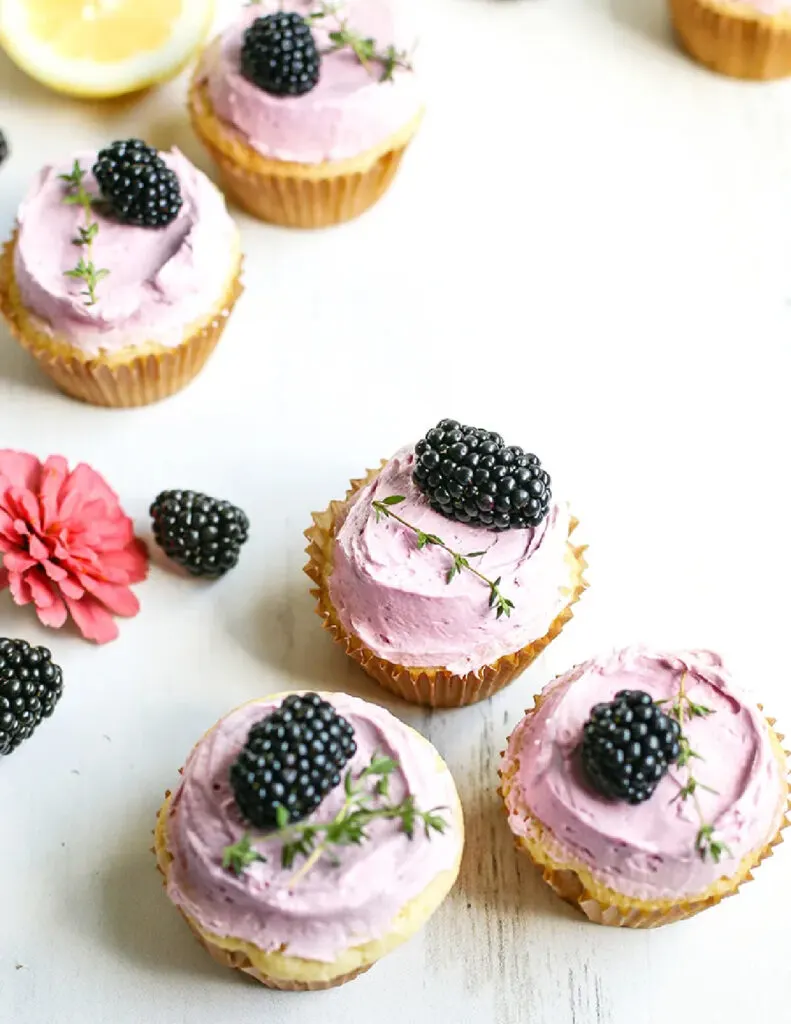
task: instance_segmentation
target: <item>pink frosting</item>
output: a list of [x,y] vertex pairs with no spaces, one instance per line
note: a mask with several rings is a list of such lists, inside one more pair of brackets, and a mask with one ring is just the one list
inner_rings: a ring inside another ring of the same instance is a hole
[[[72,241],[85,218],[81,207],[63,203],[65,185],[57,175],[71,170],[75,158],[41,170],[20,207],[14,269],[22,302],[40,321],[40,328],[68,340],[73,346],[92,356],[151,341],[173,348],[184,340],[185,328],[208,315],[222,300],[238,259],[238,233],[218,189],[177,150],[161,155],[178,177],[184,202],[175,221],[163,229],[150,229],[124,225],[94,212],[100,228],[92,247],[95,266],[111,272],[97,287],[98,303],[88,307],[80,294],[84,282],[63,276],[77,264],[81,251]],[[92,168],[96,158],[95,151],[75,154],[84,169]],[[99,195],[92,173],[84,179],[89,192]]]
[[[511,737],[501,771],[519,765],[507,801],[511,827],[516,835],[528,835],[525,808],[551,832],[556,842],[555,858],[580,861],[588,866],[597,882],[632,898],[669,899],[701,893],[721,877],[733,874],[744,856],[762,848],[782,823],[786,805],[783,776],[770,740],[767,724],[757,707],[734,686],[718,655],[704,651],[663,654],[631,647],[604,658],[588,661],[546,687],[539,710],[526,716]],[[705,821],[714,824],[716,837],[727,842],[732,854],[718,863],[695,852],[695,839],[701,823],[692,800],[677,798],[687,770],[673,767],[646,803],[636,806],[606,800],[592,791],[582,776],[578,752],[584,726],[595,703],[610,701],[619,689],[643,689],[659,701],[677,694],[682,673],[689,698],[714,710],[714,714],[686,722],[684,732],[700,759],[694,761],[696,779],[717,791],[697,790]]]
[[[404,448],[387,464],[374,482],[356,495],[337,534],[334,550],[334,569],[329,582],[330,598],[345,629],[356,636],[379,657],[396,664],[414,667],[441,667],[460,674],[471,672],[546,635],[551,623],[568,600],[571,572],[566,559],[570,515],[565,504],[555,504],[546,519],[535,529],[495,532],[451,521],[434,511],[412,480],[413,448]],[[393,520],[376,521],[370,503],[398,493],[407,499],[393,510],[423,532],[437,534],[451,549],[464,553],[484,551],[484,555],[470,562],[490,579],[502,578],[501,590],[515,605],[510,616],[498,619],[489,605],[490,591],[484,582],[466,571],[447,582],[450,556],[438,547],[417,548],[415,535]]]
[[733,7],[737,12],[745,8],[753,10],[757,13],[763,15],[772,16],[788,12],[791,7],[791,0],[735,0],[735,2],[724,1],[723,6],[728,7]]
[[[343,849],[338,867],[325,857],[291,888],[288,881],[301,864],[287,872],[280,867],[280,842],[252,833],[254,843],[268,861],[254,863],[241,878],[222,868],[223,848],[238,841],[248,829],[239,816],[229,782],[229,771],[252,726],[280,703],[271,698],[250,703],[230,713],[196,746],[189,758],[179,787],[174,795],[167,824],[167,841],[174,858],[167,883],[170,898],[211,934],[244,940],[269,953],[284,947],[288,955],[330,963],[347,949],[383,937],[402,908],[425,889],[439,873],[455,868],[463,840],[459,822],[453,817],[459,802],[450,772],[440,768],[436,751],[383,708],[342,693],[322,695],[353,725],[358,751],[349,767],[355,774],[367,765],[375,751],[396,759],[401,767],[391,778],[391,798],[399,802],[411,793],[420,809],[447,808],[442,814],[450,825],[444,834],[433,833],[430,839],[419,829],[410,841],[395,822],[375,821],[369,828],[370,839],[360,846]],[[316,820],[330,820],[344,803],[343,786],[330,793],[315,814]]]
[[[266,0],[246,8],[215,44],[206,51],[202,69],[215,113],[239,132],[249,146],[267,158],[310,164],[353,158],[381,144],[415,118],[423,107],[423,94],[414,70],[396,69],[392,81],[380,82],[380,67],[366,69],[349,49],[323,55],[320,81],[314,89],[301,97],[279,97],[270,95],[241,76],[240,55],[244,30],[256,19],[283,7],[306,14],[317,9],[317,3],[295,0],[282,5],[276,0]],[[390,45],[412,52],[416,37],[395,0],[348,0],[338,11],[352,29],[375,40],[383,49]],[[337,28],[337,20],[331,18],[314,26],[313,32],[320,50],[328,48],[327,29]]]

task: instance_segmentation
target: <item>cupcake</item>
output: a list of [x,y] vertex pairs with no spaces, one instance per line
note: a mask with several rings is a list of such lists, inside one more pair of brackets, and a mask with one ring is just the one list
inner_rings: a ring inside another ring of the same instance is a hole
[[673,23],[680,42],[693,58],[715,71],[740,79],[763,80],[775,79],[791,75],[791,6],[782,0],[672,0],[670,6]]
[[379,683],[411,703],[457,708],[489,697],[521,673],[560,632],[585,587],[583,550],[569,540],[577,524],[565,503],[553,500],[549,476],[536,456],[504,443],[500,435],[444,419],[415,446],[405,447],[379,469],[352,483],[344,501],[332,502],[326,512],[313,514],[314,525],[306,532],[310,560],[305,570],[316,585],[317,611],[334,639]]
[[99,153],[82,151],[69,161],[45,167],[36,178],[19,210],[15,232],[0,257],[0,308],[13,334],[66,394],[93,404],[118,407],[144,405],[178,392],[201,371],[221,335],[241,289],[239,235],[218,189],[177,150],[159,154],[139,140],[115,143]]
[[159,813],[155,835],[156,854],[168,894],[200,942],[216,960],[276,989],[307,990],[335,987],[359,975],[417,931],[440,905],[457,877],[463,844],[462,813],[452,776],[430,743],[383,709],[353,697],[338,693],[277,695],[248,703],[223,718],[192,750],[175,793],[167,797]]
[[264,0],[246,7],[233,24],[207,49],[192,83],[189,104],[195,130],[219,166],[227,192],[246,210],[267,222],[294,227],[321,227],[353,219],[374,204],[388,188],[423,115],[423,94],[411,63],[414,38],[393,0],[350,0],[336,4],[291,0],[285,6],[276,0]]
[[630,648],[576,667],[547,686],[511,736],[500,769],[502,794],[517,845],[541,869],[545,882],[595,923],[640,928],[654,927],[690,917],[736,892],[779,841],[787,820],[789,793],[787,760],[773,722],[733,683],[719,656],[703,651],[660,654],[641,648]]

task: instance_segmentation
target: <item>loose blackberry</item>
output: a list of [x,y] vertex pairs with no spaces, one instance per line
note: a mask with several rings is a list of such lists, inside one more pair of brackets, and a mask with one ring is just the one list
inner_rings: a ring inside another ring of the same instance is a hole
[[166,555],[193,575],[217,579],[236,566],[242,545],[247,541],[249,534],[249,521],[244,512],[227,501],[213,498],[201,493],[185,490],[168,490],[160,493],[150,508],[154,538]]
[[582,762],[591,785],[603,796],[637,805],[650,798],[669,768],[679,758],[681,729],[679,723],[664,713],[646,692],[625,690],[617,693],[613,702],[596,704],[585,727],[582,748]]
[[50,651],[42,647],[33,647],[25,640],[0,638],[0,756],[9,754],[34,732],[43,718],[51,715],[62,694],[63,685],[61,668],[51,661]]
[[2,164],[7,158],[9,154],[9,146],[5,134],[0,130],[0,164]]
[[278,12],[256,19],[245,32],[241,55],[241,66],[244,77],[269,94],[280,96],[300,96],[312,90],[319,82],[321,59],[311,29],[303,17],[294,12]]
[[460,424],[456,420],[443,419],[416,444],[415,452],[414,481],[429,499],[433,508],[447,517],[465,523],[479,524],[493,530],[538,526],[548,512],[552,495],[550,478],[535,455],[526,453],[519,447],[505,445],[500,434]]
[[138,139],[114,142],[110,147],[101,150],[93,169],[102,196],[113,215],[123,223],[144,227],[157,228],[167,226],[175,220],[183,203],[178,178],[154,149]]
[[231,768],[230,779],[238,808],[247,822],[264,832],[277,829],[277,809],[284,806],[292,823],[310,817],[329,792],[341,784],[341,772],[357,751],[353,728],[330,704],[314,693],[288,696],[279,708],[252,727],[244,747]]

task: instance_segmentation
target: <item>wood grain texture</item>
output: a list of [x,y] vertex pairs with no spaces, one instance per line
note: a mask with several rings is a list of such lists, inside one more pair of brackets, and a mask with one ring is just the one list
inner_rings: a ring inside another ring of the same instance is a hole
[[[33,363],[0,329],[0,444],[88,461],[105,473],[145,532],[149,501],[165,486],[195,487],[233,499],[251,514],[253,533],[237,571],[216,586],[201,586],[168,572],[159,559],[140,593],[143,610],[106,649],[46,631],[0,593],[0,634],[48,644],[65,670],[67,692],[52,720],[0,768],[0,1024],[303,1024],[665,1024],[675,1003],[684,1021],[784,1021],[791,1015],[788,923],[791,917],[791,848],[786,843],[739,896],[689,922],[651,933],[597,929],[559,901],[515,850],[495,793],[498,753],[532,695],[555,675],[599,650],[633,642],[719,648],[788,734],[791,729],[791,684],[787,650],[791,549],[788,544],[791,347],[791,115],[786,84],[753,88],[706,73],[673,47],[662,0],[421,0],[429,113],[392,189],[373,211],[347,227],[312,234],[273,230],[239,214],[246,258],[246,290],[206,373],[179,397],[147,410],[115,413],[71,403],[39,376]],[[193,741],[229,708],[258,695],[296,687],[344,689],[385,704],[433,740],[459,781],[469,837],[459,884],[424,933],[351,985],[325,994],[268,993],[212,963],[164,899],[150,851],[154,812]],[[581,523],[579,541],[589,544],[589,586],[567,628],[520,680],[487,703],[453,712],[427,711],[392,700],[323,636],[303,574],[303,529],[347,481],[447,414],[481,424],[537,451]],[[10,235],[18,202],[43,161],[135,134],[159,146],[178,145],[205,170],[213,170],[187,124],[184,81],[137,99],[105,106],[72,103],[29,82],[0,55],[0,120],[14,155],[0,170],[0,235]]]

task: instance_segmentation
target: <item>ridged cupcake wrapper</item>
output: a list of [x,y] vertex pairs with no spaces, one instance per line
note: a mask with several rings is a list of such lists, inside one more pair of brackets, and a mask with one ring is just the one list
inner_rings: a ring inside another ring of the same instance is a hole
[[675,30],[682,45],[692,57],[710,69],[731,77],[749,80],[771,80],[791,75],[791,22],[785,17],[766,15],[746,5],[721,5],[703,0],[670,0],[670,8]]
[[[535,660],[572,617],[572,608],[587,587],[583,574],[586,567],[585,547],[574,547],[569,541],[569,554],[577,569],[575,582],[569,589],[568,603],[553,621],[546,635],[514,653],[505,656],[475,672],[459,675],[441,668],[411,668],[395,664],[378,657],[356,637],[347,633],[341,624],[329,596],[329,581],[332,571],[336,521],[354,495],[373,481],[381,468],[368,471],[364,478],[353,480],[344,500],[332,502],[325,512],[313,514],[313,525],[305,532],[309,561],[304,570],[316,586],[310,591],[317,601],[316,611],[333,640],[377,682],[391,692],[411,703],[433,707],[456,708],[469,705],[488,698],[509,684]],[[577,527],[577,521],[572,519],[570,533]]]
[[[540,871],[544,880],[564,901],[580,910],[591,922],[608,926],[646,929],[659,927],[689,918],[737,893],[741,885],[752,880],[755,869],[774,852],[774,848],[783,841],[782,831],[788,827],[791,813],[791,795],[786,781],[786,807],[775,835],[758,851],[744,858],[734,876],[717,882],[698,898],[675,901],[640,901],[593,884],[590,873],[581,865],[576,869],[555,859],[552,850],[555,841],[548,829],[526,809],[521,809],[523,820],[530,823],[530,836],[515,836],[516,846]],[[501,784],[498,790],[508,814],[507,800],[513,778],[519,767],[516,760],[506,774],[500,773]],[[782,747],[783,735],[774,731],[775,719],[767,718],[767,723],[778,750],[786,755],[786,779],[791,760],[791,754]],[[526,717],[532,717],[540,706],[542,697],[537,695],[534,706],[526,712]]]
[[245,165],[240,147],[228,138],[223,149],[216,143],[221,136],[216,117],[210,110],[203,85],[193,82],[189,104],[194,129],[220,170],[225,191],[244,209],[257,218],[276,225],[307,229],[327,227],[354,219],[375,204],[389,188],[398,170],[409,139],[378,155],[373,160],[343,161],[341,173],[330,163],[325,174],[296,173],[294,164],[258,158],[257,162],[267,168],[266,173]]
[[242,291],[241,268],[223,301],[209,322],[176,348],[143,355],[122,363],[108,362],[102,358],[84,359],[64,354],[62,348],[44,335],[32,333],[20,319],[12,297],[14,236],[4,247],[0,259],[0,311],[14,337],[36,360],[41,368],[65,394],[82,401],[105,407],[138,407],[157,402],[180,391],[200,373],[220,339],[230,315]]
[[[245,973],[268,988],[283,991],[318,991],[338,987],[368,971],[373,964],[367,964],[355,971],[340,975],[325,981],[298,981],[274,977],[266,974],[256,967],[243,952],[227,950],[212,941],[181,908],[177,907],[182,917],[199,943],[207,951],[214,961],[225,967]],[[154,834],[154,846],[151,851],[156,857],[158,870],[166,887],[172,856],[166,844],[164,828],[157,828]],[[165,801],[157,815],[158,819],[166,812],[172,792],[166,790]]]

